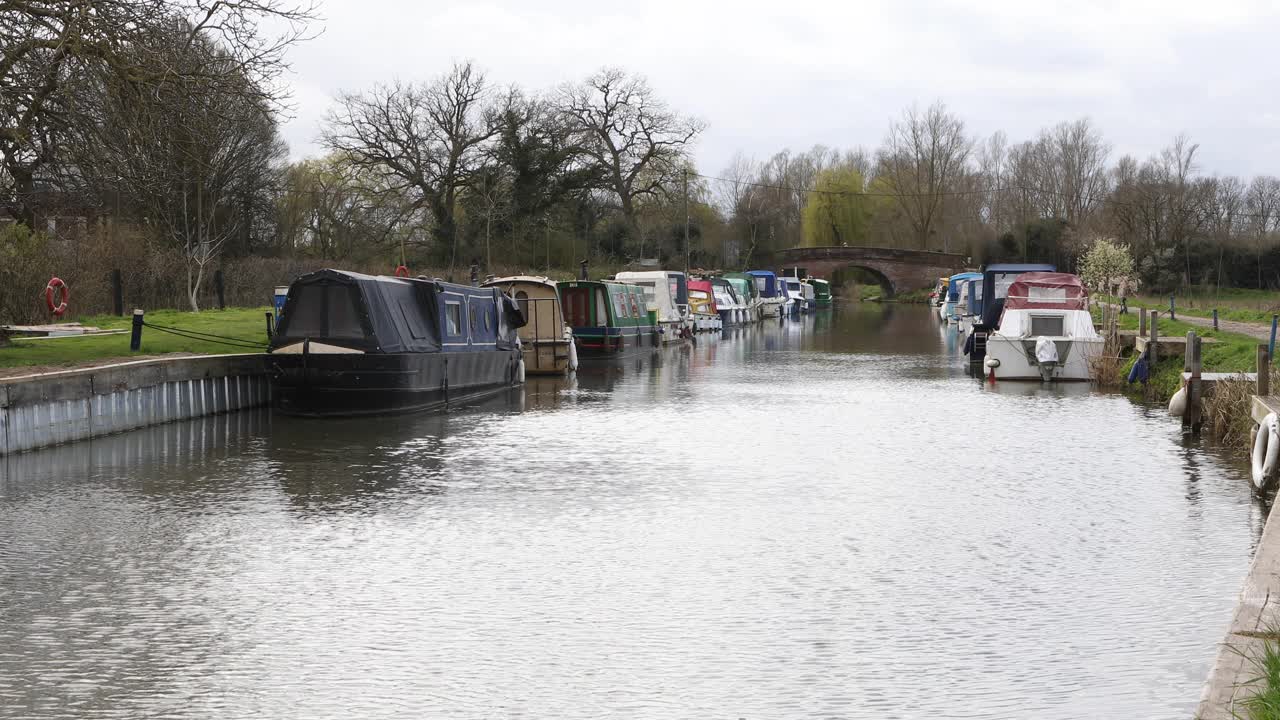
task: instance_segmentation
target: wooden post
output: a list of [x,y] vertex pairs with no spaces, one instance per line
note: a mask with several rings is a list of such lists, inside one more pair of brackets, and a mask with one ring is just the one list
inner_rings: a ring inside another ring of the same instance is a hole
[[1191,379],[1193,402],[1190,406],[1192,420],[1191,425],[1192,431],[1198,433],[1202,425],[1203,403],[1202,358],[1202,339],[1198,335],[1194,337],[1194,350],[1192,358]]
[[1158,316],[1153,312],[1150,317],[1150,328],[1148,346],[1148,359],[1152,373],[1154,374],[1156,365],[1159,359],[1159,346]]
[[1267,345],[1263,344],[1259,344],[1257,350],[1257,395],[1264,397],[1269,395],[1269,377],[1270,359]]
[[1139,308],[1139,329],[1138,336],[1142,337],[1146,336],[1148,327],[1148,312],[1146,308]]
[[1184,355],[1184,372],[1190,373],[1186,383],[1186,409],[1183,415],[1183,424],[1190,427],[1194,433],[1198,431],[1200,414],[1199,409],[1201,398],[1201,379],[1199,351],[1199,338],[1194,330],[1186,332],[1186,347]]

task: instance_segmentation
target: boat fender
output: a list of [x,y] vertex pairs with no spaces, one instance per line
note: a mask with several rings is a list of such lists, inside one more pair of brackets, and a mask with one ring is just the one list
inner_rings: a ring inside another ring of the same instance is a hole
[[1001,363],[998,358],[987,358],[985,361],[985,365],[990,369],[994,370],[994,369],[999,367]]
[[526,380],[526,373],[523,355],[521,355],[517,364],[517,371],[516,376],[517,384],[524,384]]
[[1280,455],[1280,420],[1275,413],[1269,413],[1263,420],[1257,432],[1254,440],[1251,458],[1252,464],[1252,476],[1255,487],[1260,490],[1266,489],[1275,471],[1277,460]]
[[1186,387],[1178,389],[1170,399],[1168,406],[1169,413],[1174,417],[1183,417],[1186,411],[1187,401]]
[[579,365],[578,356],[576,347],[576,343],[571,337],[568,348],[568,372],[576,372]]

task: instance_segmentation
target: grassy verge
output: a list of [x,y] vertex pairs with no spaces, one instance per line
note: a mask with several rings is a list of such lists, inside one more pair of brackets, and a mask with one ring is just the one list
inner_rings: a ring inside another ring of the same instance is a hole
[[[1251,372],[1255,370],[1257,339],[1249,336],[1210,329],[1181,322],[1161,319],[1158,325],[1162,336],[1184,336],[1190,330],[1194,330],[1203,338],[1215,338],[1217,342],[1204,344],[1202,351],[1203,372]],[[1163,355],[1151,373],[1147,386],[1148,392],[1160,400],[1168,400],[1180,387],[1183,368],[1183,355],[1179,353],[1174,356]],[[1128,389],[1127,376],[1136,357],[1132,357],[1119,365],[1119,376],[1113,380]],[[1137,314],[1120,315],[1120,329],[1125,330],[1136,330],[1138,326]]]
[[[208,340],[200,340],[177,336],[149,327],[143,329],[141,349],[138,353],[129,352],[129,334],[90,336],[73,336],[49,339],[14,339],[10,346],[0,347],[0,367],[40,366],[59,367],[77,365],[104,360],[128,359],[132,356],[172,353],[225,354],[254,352],[252,348],[231,346]],[[168,310],[150,311],[145,314],[147,322],[155,325],[228,337],[266,348],[265,307],[205,311],[197,313]],[[107,329],[130,329],[132,317],[94,316],[81,319],[82,324]]]
[[1269,638],[1265,639],[1261,649],[1257,654],[1251,653],[1244,656],[1257,674],[1252,680],[1251,687],[1257,687],[1257,692],[1242,703],[1244,715],[1234,714],[1244,720],[1280,720],[1280,642]]
[[[1216,290],[1197,290],[1183,291],[1175,294],[1175,313],[1210,318],[1214,309],[1219,310],[1219,319],[1262,324],[1270,324],[1273,314],[1280,314],[1280,292],[1230,288]],[[1129,306],[1167,311],[1169,306],[1169,296],[1139,295],[1128,299]]]

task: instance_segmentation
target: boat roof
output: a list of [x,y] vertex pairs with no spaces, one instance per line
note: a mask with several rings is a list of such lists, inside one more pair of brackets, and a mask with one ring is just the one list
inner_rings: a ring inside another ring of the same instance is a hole
[[514,283],[529,283],[556,287],[556,282],[551,280],[545,276],[516,275],[510,276],[498,277],[483,283],[482,287],[492,287]]
[[1009,288],[1005,306],[1005,310],[1035,310],[1044,309],[1085,310],[1088,296],[1081,279],[1075,274],[1051,272],[1027,272],[1019,275]]
[[750,275],[754,277],[777,277],[776,273],[771,271],[763,270],[749,270],[744,274]]
[[709,280],[691,280],[687,281],[689,289],[694,289],[708,291],[708,292],[712,290],[712,282]]
[[622,276],[629,278],[642,278],[646,279],[655,278],[665,278],[673,276],[683,276],[686,274],[680,271],[660,270],[654,270],[652,271],[624,271],[620,272],[615,275],[618,279],[626,279]]

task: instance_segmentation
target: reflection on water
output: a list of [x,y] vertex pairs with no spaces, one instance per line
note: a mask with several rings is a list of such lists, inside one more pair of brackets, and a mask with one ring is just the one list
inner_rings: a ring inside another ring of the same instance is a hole
[[1188,717],[1264,520],[1237,461],[1187,439],[1164,413],[1082,385],[988,384],[964,377],[958,337],[918,307],[863,306],[742,330],[593,365],[569,379],[531,378],[525,388],[449,415],[316,422],[251,412],[166,426],[0,460],[0,718],[739,717],[975,718]]

